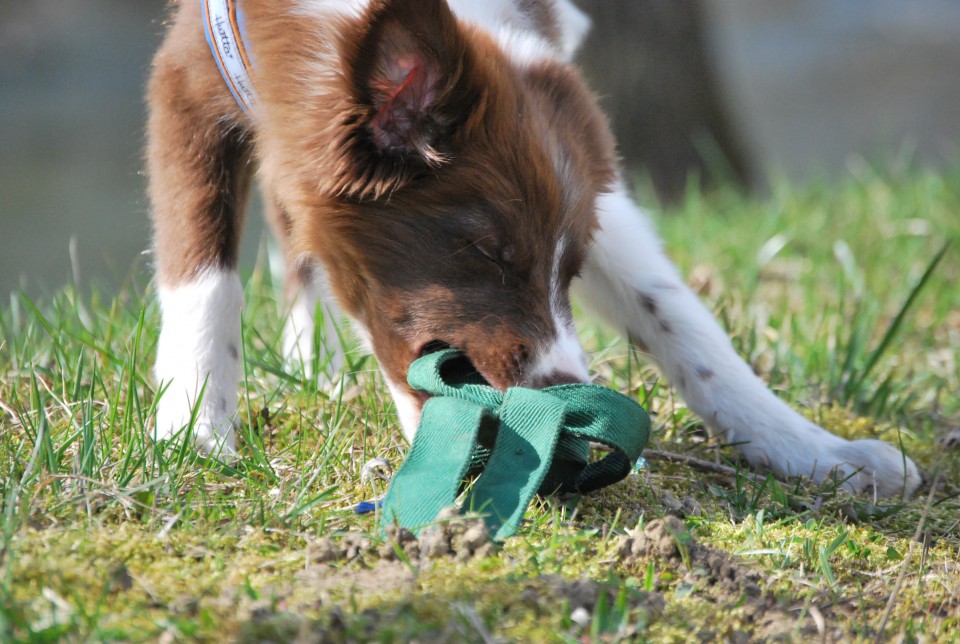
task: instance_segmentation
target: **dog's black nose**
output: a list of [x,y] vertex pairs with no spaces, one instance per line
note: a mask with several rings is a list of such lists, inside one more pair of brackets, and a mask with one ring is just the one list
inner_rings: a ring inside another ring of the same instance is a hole
[[586,382],[583,379],[571,373],[560,370],[556,370],[547,374],[533,378],[525,385],[534,389],[542,389],[551,386],[580,383]]
[[420,349],[419,356],[420,357],[450,348],[448,343],[438,340],[433,340],[428,342]]

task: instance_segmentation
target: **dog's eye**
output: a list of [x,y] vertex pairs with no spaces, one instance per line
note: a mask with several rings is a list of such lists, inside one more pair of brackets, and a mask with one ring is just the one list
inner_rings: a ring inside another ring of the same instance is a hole
[[479,244],[474,244],[473,246],[483,257],[501,267],[501,261],[497,258],[496,254],[489,249]]
[[492,250],[478,243],[476,243],[471,246],[477,250],[485,259],[494,264],[499,268],[503,282],[506,283],[506,267],[504,261],[497,256]]

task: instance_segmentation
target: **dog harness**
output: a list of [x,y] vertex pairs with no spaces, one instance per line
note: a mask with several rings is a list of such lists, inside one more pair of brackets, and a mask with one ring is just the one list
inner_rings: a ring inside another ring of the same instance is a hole
[[[502,539],[514,534],[534,494],[585,493],[616,483],[630,474],[648,440],[650,423],[646,412],[636,401],[610,389],[592,384],[566,384],[543,389],[511,388],[504,393],[488,385],[459,351],[448,349],[419,358],[408,370],[408,381],[413,388],[431,395],[423,407],[421,422],[406,460],[393,477],[383,502],[383,528],[393,523],[415,531],[433,522],[443,508],[453,505],[462,490],[464,479],[476,477],[461,508],[482,513],[494,539]],[[598,461],[588,462],[590,440],[610,447],[610,453]]]
[[256,104],[256,94],[250,74],[251,61],[243,43],[244,19],[239,0],[201,0],[204,20],[205,37],[225,82],[238,104],[247,114],[251,113]]

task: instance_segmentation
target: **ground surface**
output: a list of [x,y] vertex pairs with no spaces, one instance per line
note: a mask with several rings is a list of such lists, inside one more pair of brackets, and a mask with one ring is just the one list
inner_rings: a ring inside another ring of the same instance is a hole
[[817,486],[744,471],[733,450],[707,439],[700,423],[647,364],[613,335],[582,322],[597,379],[645,403],[655,420],[647,467],[615,486],[567,507],[553,501],[535,502],[519,535],[496,548],[486,545],[472,522],[445,522],[417,541],[398,533],[381,540],[374,515],[356,516],[355,505],[382,492],[382,482],[360,478],[362,464],[376,456],[400,463],[406,448],[373,361],[352,352],[352,377],[333,393],[282,367],[275,286],[263,263],[247,279],[241,460],[231,467],[204,460],[188,450],[159,451],[145,439],[156,397],[149,372],[155,348],[157,313],[152,293],[139,275],[115,299],[69,289],[33,301],[14,295],[0,313],[0,641],[224,641],[618,641],[882,640],[951,641],[960,627],[960,466],[955,447],[960,426],[960,249],[951,247],[926,277],[945,242],[960,238],[960,183],[956,174],[877,173],[863,167],[857,179],[839,188],[776,191],[770,200],[752,201],[727,193],[691,198],[682,210],[664,215],[661,226],[674,255],[756,370],[783,396],[815,420],[844,435],[900,442],[929,480],[912,501],[878,500],[846,495],[833,483]]

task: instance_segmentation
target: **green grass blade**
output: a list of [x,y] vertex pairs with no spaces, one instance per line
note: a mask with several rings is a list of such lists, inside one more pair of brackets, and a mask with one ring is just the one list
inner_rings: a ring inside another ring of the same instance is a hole
[[927,284],[950,247],[950,241],[946,241],[928,264],[922,275],[915,284],[887,328],[878,346],[872,351],[863,367],[859,371],[856,377],[849,380],[844,391],[845,399],[849,400],[855,392],[860,391],[864,383],[897,334],[917,298]]

